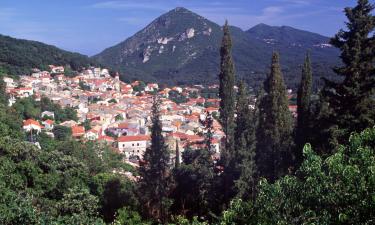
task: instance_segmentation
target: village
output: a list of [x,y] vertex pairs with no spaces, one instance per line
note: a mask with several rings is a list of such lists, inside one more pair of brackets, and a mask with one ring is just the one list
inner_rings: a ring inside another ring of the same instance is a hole
[[[64,67],[50,65],[50,72],[36,70],[29,76],[20,76],[19,81],[9,77],[4,78],[10,106],[19,99],[31,97],[40,102],[41,97],[46,97],[63,108],[70,107],[77,111],[78,120],[65,121],[58,124],[54,120],[54,112],[45,111],[41,112],[40,120],[31,118],[24,121],[23,128],[26,132],[32,132],[36,134],[44,132],[53,138],[53,126],[64,126],[71,129],[72,138],[82,141],[97,141],[106,143],[125,156],[126,161],[136,163],[141,159],[150,142],[150,120],[152,103],[154,94],[158,93],[161,99],[161,120],[166,141],[171,151],[171,157],[175,157],[174,151],[178,145],[181,152],[188,147],[193,149],[201,147],[199,143],[203,141],[203,137],[199,133],[203,130],[200,121],[208,112],[214,115],[218,115],[219,103],[218,98],[204,98],[198,95],[204,87],[200,85],[192,87],[176,87],[160,89],[158,84],[154,83],[145,84],[137,80],[129,84],[120,81],[118,74],[113,78],[107,69],[95,68],[86,69],[74,77],[68,77],[64,75]],[[214,150],[218,155],[220,147],[220,141],[223,136],[220,124],[214,119],[213,128],[214,126],[213,141]],[[178,104],[169,99],[169,94],[173,92],[186,98],[186,102]],[[82,123],[89,123],[91,129],[86,130]],[[216,84],[207,88],[217,89]]]
[[[182,152],[187,148],[195,149],[200,147],[203,140],[202,132],[203,126],[200,121],[209,113],[213,115],[213,148],[218,158],[220,150],[220,140],[225,136],[217,119],[219,108],[219,99],[215,96],[209,95],[204,97],[200,95],[203,89],[218,89],[217,85],[207,86],[197,85],[190,87],[166,87],[162,89],[155,83],[144,84],[141,80],[130,83],[125,83],[121,81],[117,73],[113,78],[106,69],[92,67],[83,71],[76,76],[70,77],[64,75],[64,67],[50,65],[50,72],[35,69],[30,76],[21,76],[18,81],[9,77],[4,78],[10,106],[19,99],[32,97],[38,102],[42,97],[46,97],[63,108],[69,107],[74,109],[77,113],[78,120],[65,121],[58,124],[54,120],[54,112],[45,111],[41,112],[40,120],[31,118],[24,121],[23,128],[26,132],[32,132],[36,134],[43,132],[54,138],[53,126],[63,126],[71,129],[72,138],[82,141],[97,141],[106,143],[119,153],[125,156],[126,161],[137,164],[150,144],[150,120],[153,97],[157,92],[161,99],[160,111],[164,137],[171,152],[171,161],[174,161],[176,147]],[[182,96],[186,100],[178,104],[169,98],[171,94]],[[290,104],[290,110],[295,114],[297,108]],[[86,130],[82,123],[89,123],[90,130]]]

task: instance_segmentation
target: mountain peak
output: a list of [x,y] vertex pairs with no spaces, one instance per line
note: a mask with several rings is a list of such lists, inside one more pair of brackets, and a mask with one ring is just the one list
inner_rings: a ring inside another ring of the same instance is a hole
[[[264,23],[260,23],[258,24],[253,27],[253,28],[260,27],[267,27],[267,28],[271,27],[271,26]],[[252,29],[252,28],[251,28],[251,29]]]
[[176,8],[171,11],[179,12],[183,12],[181,13],[188,12],[192,12],[186,8],[182,7],[176,7]]
[[[163,14],[133,36],[95,56],[99,62],[117,69],[124,73],[124,80],[130,78],[171,83],[178,82],[188,83],[193,82],[211,82],[216,81],[216,76],[220,63],[220,44],[222,40],[222,30],[221,26],[183,7],[177,7]],[[281,54],[288,60],[286,65],[299,73],[299,66],[291,63],[298,61],[303,61],[306,50],[313,48],[312,55],[321,54],[324,61],[329,61],[329,56],[337,53],[332,54],[326,49],[313,47],[322,43],[326,43],[326,39],[317,38],[309,33],[288,32],[288,30],[263,24],[259,24],[251,32],[245,32],[239,28],[230,26],[233,43],[233,52],[239,77],[248,76],[248,80],[260,81],[260,78],[268,68],[269,59],[274,49],[280,49]]]

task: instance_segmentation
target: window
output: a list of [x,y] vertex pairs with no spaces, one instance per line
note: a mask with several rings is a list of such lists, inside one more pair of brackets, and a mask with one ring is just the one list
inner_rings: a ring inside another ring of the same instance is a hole
[[133,146],[135,146],[134,142],[132,145]]
[[138,144],[137,142],[137,146],[140,146],[139,142]]

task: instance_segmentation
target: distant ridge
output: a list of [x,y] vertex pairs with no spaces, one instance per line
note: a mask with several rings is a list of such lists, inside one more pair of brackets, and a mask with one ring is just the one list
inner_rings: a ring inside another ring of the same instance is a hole
[[93,60],[86,56],[78,53],[74,53],[60,49],[54,46],[45,44],[40,42],[13,38],[8,36],[0,35],[0,66],[6,69],[10,74],[29,74],[32,68],[38,68],[42,69],[51,64],[58,65],[69,65],[73,70],[77,70],[85,66],[92,64],[96,64]]

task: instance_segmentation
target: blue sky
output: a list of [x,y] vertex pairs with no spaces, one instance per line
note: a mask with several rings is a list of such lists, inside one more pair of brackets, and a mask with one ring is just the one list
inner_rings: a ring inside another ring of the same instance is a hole
[[105,0],[0,0],[0,34],[21,38],[40,41],[57,46],[64,49],[90,55],[98,53],[104,49],[120,42],[141,29],[158,16],[178,6],[185,7],[219,24],[223,24],[224,20],[228,19],[230,24],[246,30],[259,23],[265,23],[271,25],[287,25],[319,33],[324,35],[331,36],[344,26],[345,18],[342,11],[344,7],[355,5],[356,0],[211,0]]

